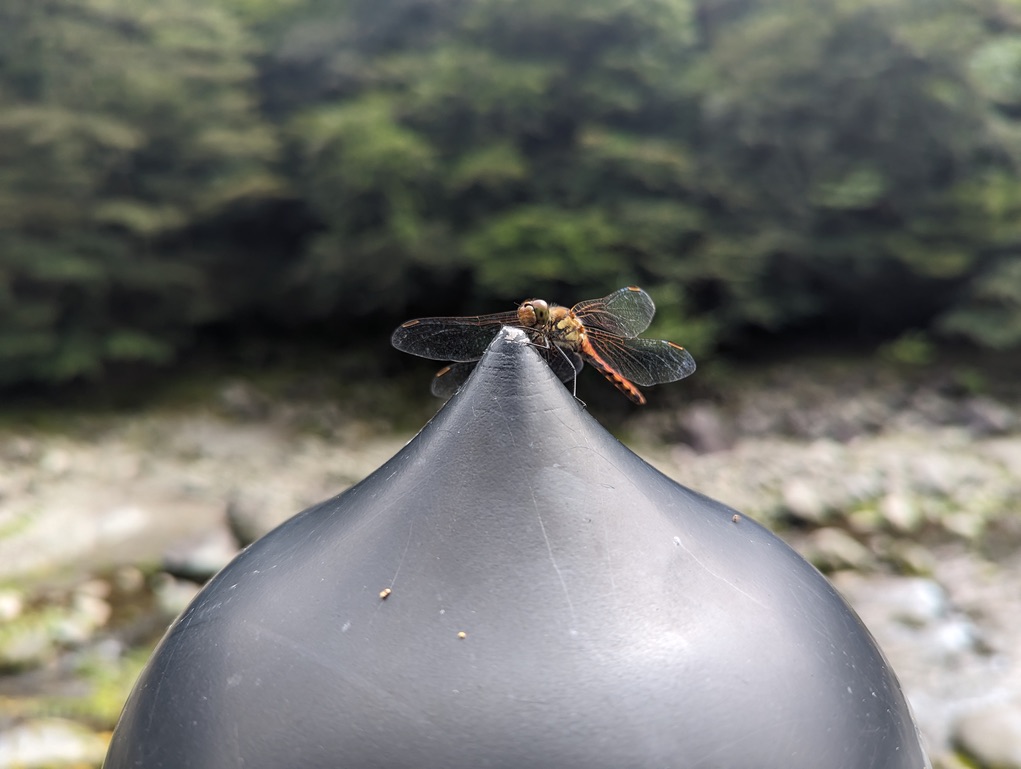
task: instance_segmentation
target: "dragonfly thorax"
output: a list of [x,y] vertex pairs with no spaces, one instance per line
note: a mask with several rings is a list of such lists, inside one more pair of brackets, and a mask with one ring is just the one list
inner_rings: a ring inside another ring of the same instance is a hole
[[583,325],[569,308],[554,306],[550,312],[550,336],[552,341],[559,346],[574,350],[578,350],[585,335],[585,330]]
[[551,344],[574,351],[578,350],[585,332],[583,325],[569,308],[554,304],[551,305],[544,300],[538,299],[530,299],[522,303],[517,310],[517,317],[519,325],[534,332],[542,347],[549,347]]

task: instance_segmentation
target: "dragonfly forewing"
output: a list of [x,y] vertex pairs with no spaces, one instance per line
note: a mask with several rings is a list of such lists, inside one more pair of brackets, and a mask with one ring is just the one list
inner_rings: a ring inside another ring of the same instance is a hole
[[600,329],[610,333],[628,338],[635,337],[647,329],[655,313],[655,304],[646,292],[636,287],[626,287],[600,299],[583,301],[575,305],[572,310],[581,322],[588,328]]
[[390,341],[396,349],[425,358],[444,361],[467,362],[478,360],[496,335],[502,325],[518,325],[516,312],[508,312],[481,316],[422,318],[406,322],[395,330]]

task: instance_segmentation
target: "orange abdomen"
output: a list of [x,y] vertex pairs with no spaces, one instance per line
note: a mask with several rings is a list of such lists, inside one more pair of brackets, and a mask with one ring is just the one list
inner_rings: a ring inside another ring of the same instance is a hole
[[644,405],[646,400],[643,394],[636,386],[617,371],[598,354],[584,333],[580,339],[579,350],[587,361],[606,378],[619,390],[625,394],[632,401],[639,405]]

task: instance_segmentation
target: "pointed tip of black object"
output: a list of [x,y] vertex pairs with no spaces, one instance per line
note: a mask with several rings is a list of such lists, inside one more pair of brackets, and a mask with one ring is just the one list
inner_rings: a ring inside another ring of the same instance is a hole
[[534,350],[505,334],[498,339],[462,391],[395,457],[353,489],[297,515],[243,552],[210,583],[170,629],[142,673],[113,737],[105,769],[182,766],[311,769],[326,766],[466,769],[480,766],[573,768],[721,766],[766,769],[919,769],[927,765],[900,686],[864,627],[823,577],[770,532],[723,505],[672,482],[616,441],[576,403]]

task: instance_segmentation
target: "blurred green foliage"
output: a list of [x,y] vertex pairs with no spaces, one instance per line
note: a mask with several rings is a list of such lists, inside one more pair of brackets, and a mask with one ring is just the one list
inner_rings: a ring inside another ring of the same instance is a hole
[[1021,0],[471,0],[7,0],[0,8],[0,384],[94,377],[119,360],[171,364],[205,328],[228,328],[250,335],[276,330],[331,329],[347,343],[397,323],[409,314],[499,310],[531,295],[569,303],[637,282],[651,292],[659,304],[657,331],[701,352],[723,343],[739,349],[750,331],[902,340],[900,353],[929,349],[932,340],[951,337],[998,350],[1021,346]]
[[190,0],[168,0],[155,5],[106,0],[9,0],[0,9],[0,382],[65,379],[97,374],[108,361],[139,360],[167,363],[196,327],[227,312],[212,281],[220,255],[212,243],[192,242],[187,232],[243,201],[281,194],[284,185],[272,168],[277,149],[275,131],[258,115],[253,58],[259,49],[248,33],[226,10]]

